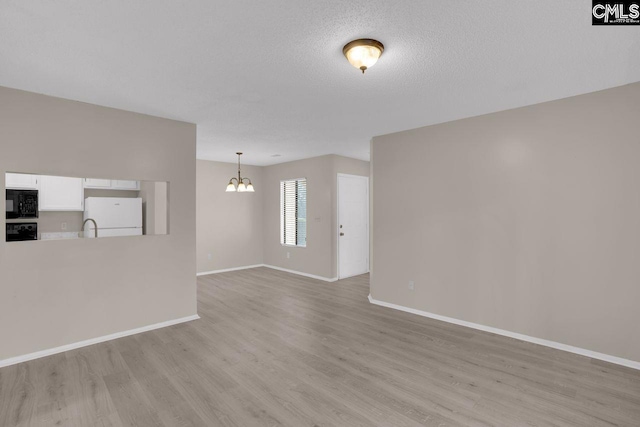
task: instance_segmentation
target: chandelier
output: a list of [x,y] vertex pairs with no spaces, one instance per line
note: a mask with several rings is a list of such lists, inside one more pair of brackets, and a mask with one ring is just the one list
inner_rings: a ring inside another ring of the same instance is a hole
[[[226,192],[253,192],[255,191],[250,179],[246,177],[241,177],[240,156],[244,153],[240,152],[237,152],[238,158],[238,177],[232,177],[229,182],[226,188]],[[245,180],[248,181],[248,185],[244,183]],[[237,182],[234,185],[234,179]]]

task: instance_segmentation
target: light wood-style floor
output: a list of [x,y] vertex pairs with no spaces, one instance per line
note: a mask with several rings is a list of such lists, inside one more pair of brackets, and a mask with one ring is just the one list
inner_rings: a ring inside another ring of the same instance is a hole
[[264,268],[199,277],[199,314],[203,319],[0,369],[0,426],[319,426],[640,426],[640,371],[634,370],[535,345],[368,304],[368,275],[329,284]]

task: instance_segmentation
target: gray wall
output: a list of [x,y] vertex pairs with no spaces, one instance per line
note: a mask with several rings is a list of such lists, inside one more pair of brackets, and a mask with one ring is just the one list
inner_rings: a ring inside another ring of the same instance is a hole
[[143,218],[143,235],[155,234],[155,182],[149,181],[144,181],[140,183],[140,187],[139,196],[142,200]]
[[[640,362],[639,306],[640,296],[640,142],[637,125],[640,114],[640,82],[600,92],[374,138],[372,143],[373,197],[373,265],[371,287],[372,298],[383,301],[634,360]],[[399,178],[412,184],[411,189],[398,191]],[[410,291],[406,283],[415,280],[415,291]]]
[[[369,176],[369,162],[333,155],[319,157],[264,167],[242,165],[242,174],[252,179],[256,189],[256,193],[226,193],[225,188],[231,176],[237,175],[237,164],[197,160],[197,245],[198,273],[261,264],[265,264],[328,278],[334,278],[337,274],[336,248],[337,210],[336,186],[338,173]],[[308,243],[306,248],[284,247],[280,244],[280,200],[279,187],[282,179],[307,177],[308,183]],[[288,251],[291,258],[285,257]]]
[[195,167],[195,125],[76,102],[0,87],[0,186],[4,187],[4,172],[10,171],[81,177],[102,176],[141,180],[169,181],[172,193],[170,203],[171,235],[10,243],[0,243],[0,360],[37,351],[196,314]]
[[[166,182],[141,181],[140,186],[139,197],[142,198],[143,208],[143,233],[146,235],[162,235],[167,234],[168,230],[167,218],[168,200],[168,187]],[[130,193],[137,193],[132,191]]]
[[153,204],[154,212],[154,220],[155,226],[152,234],[164,235],[169,233],[169,184],[163,180],[159,182],[155,182],[154,188],[155,192],[155,199]]
[[226,193],[226,186],[230,178],[237,175],[237,164],[197,160],[197,272],[204,272],[259,264],[263,264],[263,223],[262,219],[263,207],[262,202],[265,192],[262,176],[264,168],[242,165],[242,176],[250,178],[256,190],[254,193]]
[[[368,176],[370,163],[335,155],[328,155],[264,167],[264,260],[266,264],[328,278],[335,278],[337,274],[337,250],[336,245],[337,213],[337,173],[341,173]],[[282,246],[279,239],[280,225],[280,205],[279,184],[280,180],[307,177],[307,244],[305,248]],[[285,257],[288,251],[291,258]]]

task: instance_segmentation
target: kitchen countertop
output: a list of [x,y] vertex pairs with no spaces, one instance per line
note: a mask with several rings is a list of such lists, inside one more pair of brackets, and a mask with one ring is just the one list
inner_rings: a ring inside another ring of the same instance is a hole
[[75,239],[83,237],[80,232],[42,232],[40,236],[40,240],[52,240],[71,239]]

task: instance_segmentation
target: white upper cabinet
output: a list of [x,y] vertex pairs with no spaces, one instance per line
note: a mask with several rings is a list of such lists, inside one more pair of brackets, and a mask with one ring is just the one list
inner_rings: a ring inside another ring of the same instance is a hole
[[28,174],[14,173],[5,173],[5,187],[11,189],[38,189],[39,176],[35,175]]
[[128,180],[112,180],[112,188],[117,189],[134,190],[138,190],[139,188],[139,183],[138,181]]
[[139,181],[127,180],[119,180],[97,179],[92,179],[88,178],[84,180],[84,188],[95,189],[127,190],[139,190]]
[[39,210],[44,211],[83,211],[84,193],[83,178],[77,178],[50,176],[40,176]]
[[88,178],[84,179],[84,187],[87,188],[107,188],[107,189],[111,187],[111,180],[107,179],[93,179]]

